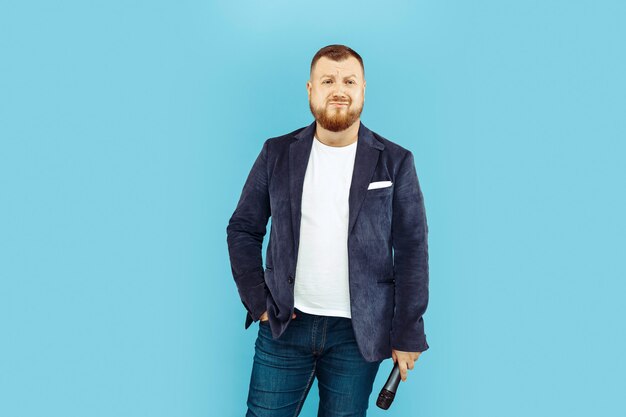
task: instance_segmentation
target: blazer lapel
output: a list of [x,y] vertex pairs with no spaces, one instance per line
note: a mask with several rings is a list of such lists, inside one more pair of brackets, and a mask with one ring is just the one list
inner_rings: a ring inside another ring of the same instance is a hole
[[294,255],[296,258],[298,254],[301,218],[301,205],[304,179],[314,137],[316,123],[315,121],[294,136],[297,140],[290,144],[289,151],[289,185],[293,235],[295,252],[294,250]]
[[349,196],[349,220],[348,235],[350,235],[367,192],[368,187],[375,170],[381,152],[384,148],[383,144],[374,138],[372,132],[361,123],[359,129],[357,146],[354,167]]
[[[349,222],[348,235],[354,226],[354,225],[361,206],[366,195],[368,185],[372,177],[381,152],[384,148],[384,144],[375,139],[371,131],[360,122],[358,134],[358,139],[354,166],[349,195]],[[295,256],[298,254],[301,218],[301,208],[304,179],[313,143],[316,125],[315,121],[294,136],[297,140],[291,143],[289,150],[289,180],[290,198]]]

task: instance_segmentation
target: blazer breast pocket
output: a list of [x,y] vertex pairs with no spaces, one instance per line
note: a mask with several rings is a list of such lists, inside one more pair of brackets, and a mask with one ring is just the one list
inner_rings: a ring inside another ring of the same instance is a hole
[[372,197],[389,196],[393,193],[393,183],[390,181],[377,181],[370,183],[366,192],[366,196],[372,198]]
[[368,186],[368,191],[373,190],[381,189],[385,189],[389,188],[393,185],[392,181],[377,181],[371,182]]

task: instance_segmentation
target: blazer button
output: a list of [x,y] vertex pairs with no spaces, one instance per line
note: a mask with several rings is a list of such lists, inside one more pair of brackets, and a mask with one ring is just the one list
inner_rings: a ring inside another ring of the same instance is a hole
[[289,284],[293,284],[294,282],[293,276],[290,275],[288,279]]

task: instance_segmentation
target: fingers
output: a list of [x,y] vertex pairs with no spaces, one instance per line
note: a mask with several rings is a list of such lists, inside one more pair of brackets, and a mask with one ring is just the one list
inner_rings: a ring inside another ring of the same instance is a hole
[[407,369],[407,363],[404,361],[400,361],[399,364],[399,368],[400,374],[402,381],[406,381],[408,372]]
[[408,376],[408,370],[413,370],[416,362],[422,352],[411,352],[397,351],[394,349],[392,349],[392,357],[394,364],[398,363],[398,367],[402,381],[406,381]]
[[[269,317],[267,311],[263,313],[259,319],[261,321],[265,321],[269,319]],[[294,312],[292,315],[292,319],[295,319],[297,316]]]

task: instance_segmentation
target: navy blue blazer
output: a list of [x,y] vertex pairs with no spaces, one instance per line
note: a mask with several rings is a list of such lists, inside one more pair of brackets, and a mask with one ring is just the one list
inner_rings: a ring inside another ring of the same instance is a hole
[[[361,354],[369,363],[391,357],[391,349],[421,353],[428,349],[422,317],[427,307],[429,278],[427,237],[428,229],[423,198],[411,152],[373,132],[360,123],[354,168],[349,196],[349,227],[348,232],[349,282],[352,325]],[[301,206],[304,178],[314,138],[316,121],[308,126],[279,137],[266,140],[246,180],[239,201],[227,227],[227,241],[233,276],[242,302],[247,311],[245,330],[267,310],[273,338],[279,338],[290,324],[294,308],[294,284],[300,232]],[[270,215],[272,219],[265,265],[263,269],[262,245]],[[392,187],[368,189],[369,182],[392,181]]]

